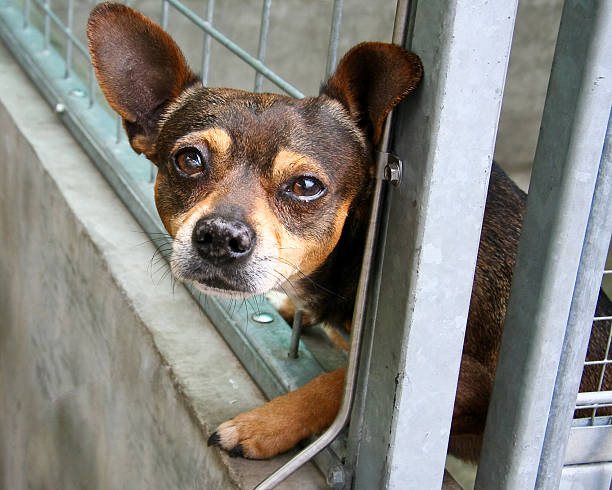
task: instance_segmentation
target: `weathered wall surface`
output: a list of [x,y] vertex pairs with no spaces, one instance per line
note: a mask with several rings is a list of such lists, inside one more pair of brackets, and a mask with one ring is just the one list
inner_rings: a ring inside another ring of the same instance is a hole
[[[179,285],[173,295],[168,279],[160,280],[161,272],[152,276],[150,262],[154,250],[139,227],[0,45],[0,208],[0,489],[205,489],[251,487],[280,464],[281,458],[263,463],[228,458],[217,449],[206,447],[206,437],[219,422],[264,401],[263,397],[205,317]],[[284,488],[323,488],[320,473],[308,466]]]

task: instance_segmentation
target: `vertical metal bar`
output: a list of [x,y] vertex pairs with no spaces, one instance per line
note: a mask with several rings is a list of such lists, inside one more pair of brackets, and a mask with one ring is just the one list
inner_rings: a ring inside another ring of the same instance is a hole
[[[267,41],[269,29],[271,5],[272,0],[264,0],[262,10],[260,29],[260,34],[257,58],[263,63],[265,63],[266,50],[267,46]],[[255,82],[254,91],[258,93],[262,91],[263,78],[263,74],[257,71],[255,77]]]
[[30,21],[31,4],[31,0],[25,0],[24,3],[24,19],[23,28],[26,29],[29,27]]
[[168,0],[162,0],[162,5],[161,22],[161,26],[163,30],[167,30],[168,24],[168,15],[169,5]]
[[[395,153],[404,160],[404,179],[392,193],[375,332],[368,331],[361,364],[360,382],[349,434],[349,452],[355,452],[353,488],[441,488],[461,354],[491,162],[516,11],[517,2],[471,2],[434,0],[427,2],[403,2],[409,12],[405,45],[420,55],[425,67],[425,75],[416,97],[408,99],[397,111]],[[465,103],[466,93],[482,102],[476,108]],[[448,204],[450,194],[461,206]],[[453,277],[453,285],[449,289],[447,277]]]
[[93,107],[95,100],[97,81],[95,76],[95,72],[94,68],[92,64],[90,64],[89,71],[89,108]]
[[122,136],[123,125],[122,124],[122,118],[118,114],[115,116],[116,124],[116,141],[115,141],[117,144],[121,142]]
[[[48,12],[45,11],[44,18],[44,50],[46,51],[49,49],[50,45],[50,18]],[[44,4],[47,9],[51,8],[50,7],[50,0],[45,0]]]
[[[66,39],[66,44],[65,67],[65,78],[69,78],[72,66],[72,48],[73,48],[71,36],[67,34]],[[73,23],[74,13],[74,0],[68,0],[68,8],[66,29],[67,33],[72,34]]]
[[289,358],[296,359],[298,356],[299,346],[299,342],[301,334],[302,328],[302,322],[303,310],[296,310],[295,313],[292,326],[292,334],[290,343],[289,354]]
[[612,49],[612,3],[606,0],[597,1],[565,0],[539,138],[498,364],[492,399],[490,404],[476,485],[477,489],[527,489],[535,486],[555,381],[595,184],[610,111],[610,53]]
[[582,375],[583,363],[586,356],[591,328],[601,282],[601,271],[604,267],[612,230],[612,151],[612,119],[609,118],[606,142],[601,161],[583,249],[565,337],[543,446],[536,484],[537,489],[556,489],[559,485],[569,433],[571,428],[577,393]]
[[[201,72],[202,82],[204,86],[208,86],[208,81],[210,65],[210,58],[212,38],[209,34],[205,32],[204,35],[204,40],[202,60],[202,68]],[[207,5],[207,11],[206,18],[207,22],[211,25],[213,24],[214,10],[215,6],[215,0],[208,0]]]
[[337,58],[339,41],[342,23],[342,18],[343,0],[334,0],[333,6],[331,26],[330,37],[328,48],[328,53],[326,65],[326,78],[329,78],[336,68],[338,60]]

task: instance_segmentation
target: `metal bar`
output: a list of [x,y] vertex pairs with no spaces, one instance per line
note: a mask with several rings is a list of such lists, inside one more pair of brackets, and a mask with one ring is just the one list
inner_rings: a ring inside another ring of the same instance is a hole
[[[205,32],[204,35],[204,40],[202,60],[202,82],[204,86],[208,86],[209,71],[210,67],[211,45],[212,38],[209,34]],[[215,0],[208,0],[207,5],[207,11],[206,20],[212,25],[213,21],[215,4]]]
[[269,80],[284,91],[290,95],[297,98],[302,98],[305,96],[301,92],[286,81],[277,75],[260,61],[251,55],[216,29],[208,22],[202,19],[184,5],[179,0],[165,0],[192,22],[210,35],[221,44],[245,62],[260,72]]
[[289,358],[296,359],[298,355],[299,342],[302,330],[302,321],[303,311],[299,309],[295,311],[292,328],[292,334],[290,343],[289,354]]
[[[382,488],[404,489],[408,481],[412,488],[441,488],[465,328],[469,306],[490,168],[512,39],[517,1],[499,2],[418,2],[410,46],[422,57],[426,72],[414,113],[400,112],[402,132],[396,139],[397,154],[406,160],[404,168],[408,174],[398,192],[394,192],[389,225],[395,231],[387,238],[377,327],[381,342],[378,361],[383,364],[382,356],[388,357],[393,336],[383,340],[387,331],[403,324],[404,332],[400,344],[398,369],[389,383],[396,383],[388,442],[382,474]],[[380,471],[367,464],[368,454],[362,451],[356,467],[362,466],[361,473]],[[465,104],[466,93],[480,101],[477,108]],[[449,206],[448,195],[452,195],[462,206]],[[389,400],[372,400],[373,410]],[[375,488],[367,479],[357,488]],[[448,288],[447,277],[453,277],[453,288]],[[436,420],[436,428],[432,431],[431,420]]]
[[[569,434],[576,405],[589,405],[600,402],[595,400],[604,398],[605,393],[579,393],[576,398],[582,376],[583,362],[586,356],[594,313],[601,283],[601,271],[604,267],[612,230],[612,222],[609,218],[612,213],[612,127],[609,120],[605,146],[602,156],[583,248],[566,331],[543,446],[536,484],[537,489],[558,488],[560,480]],[[612,392],[606,395],[612,402]]]
[[[50,21],[49,16],[47,12],[44,12],[44,49],[48,51],[50,44]],[[50,0],[45,0],[44,6],[48,9],[50,9]]]
[[334,0],[333,7],[331,24],[330,37],[328,48],[328,52],[326,64],[326,78],[329,78],[336,69],[338,61],[338,48],[342,23],[343,0]]
[[89,108],[93,107],[95,100],[96,89],[97,85],[97,81],[95,75],[95,70],[92,64],[90,64],[89,69],[89,93],[88,97],[89,103]]
[[588,361],[584,362],[584,366],[597,365],[603,365],[612,364],[612,360],[604,359],[606,360],[592,361]]
[[[421,56],[426,72],[416,96],[405,101],[396,113],[395,153],[404,161],[404,179],[390,194],[389,233],[386,240],[376,323],[364,346],[371,354],[361,365],[363,376],[349,434],[349,452],[355,449],[353,488],[441,488],[453,405],[491,162],[516,9],[516,2],[403,2],[410,13],[405,44]],[[464,104],[467,93],[482,102],[476,107]],[[449,205],[449,194],[462,206]],[[453,288],[448,287],[447,277],[453,277]]]
[[[266,51],[270,20],[271,5],[272,1],[270,0],[264,0],[262,10],[260,29],[260,33],[258,50],[257,59],[263,63],[265,62]],[[258,93],[262,91],[263,77],[262,73],[256,70],[254,91]]]
[[161,26],[163,30],[167,30],[168,24],[169,5],[167,0],[162,0],[161,24]]
[[74,13],[74,0],[68,0],[68,5],[67,20],[66,31],[68,34],[66,37],[66,43],[65,66],[65,78],[69,78],[72,65],[72,53],[73,47],[71,39],[73,25]]
[[115,143],[118,144],[120,143],[122,139],[123,127],[122,118],[117,113],[115,116],[114,114],[115,124]]
[[[585,405],[591,405],[612,404],[612,392],[608,391],[598,391],[596,392],[582,392],[577,394],[575,402],[575,405],[582,408]],[[571,427],[571,418],[568,423]]]
[[612,4],[606,0],[585,2],[578,0],[565,1],[535,159],[498,364],[492,399],[490,403],[476,484],[476,489],[527,489],[535,486],[553,391],[588,218],[610,110],[609,54],[612,50],[611,22]]
[[23,28],[26,29],[29,27],[30,21],[31,4],[31,0],[25,0],[24,3],[24,11]]

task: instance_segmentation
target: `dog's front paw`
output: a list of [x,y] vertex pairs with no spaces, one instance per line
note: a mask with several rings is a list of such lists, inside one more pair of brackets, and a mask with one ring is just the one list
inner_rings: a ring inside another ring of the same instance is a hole
[[232,456],[240,456],[252,459],[266,459],[291,449],[301,440],[319,432],[331,424],[337,413],[341,401],[344,369],[340,369],[330,373],[324,374],[297,390],[277,398],[260,407],[244,413],[220,425],[208,440],[208,445],[218,445]]
[[293,433],[290,421],[281,416],[277,417],[266,414],[258,413],[258,409],[244,413],[220,425],[208,440],[208,446],[217,445],[228,452],[231,457],[245,457],[251,459],[264,459],[272,457],[293,447],[301,438]]

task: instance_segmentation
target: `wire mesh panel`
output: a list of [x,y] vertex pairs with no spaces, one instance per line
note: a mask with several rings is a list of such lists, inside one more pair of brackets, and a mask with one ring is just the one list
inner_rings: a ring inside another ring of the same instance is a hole
[[[584,366],[584,378],[589,377],[595,379],[596,391],[582,392],[578,394],[576,406],[576,418],[588,418],[593,426],[596,417],[602,417],[607,420],[606,425],[612,426],[612,391],[605,390],[604,386],[610,386],[612,375],[612,303],[603,291],[599,297],[599,304],[593,322],[591,335],[598,339],[596,345],[589,349]],[[604,275],[612,274],[612,270],[605,270]]]

